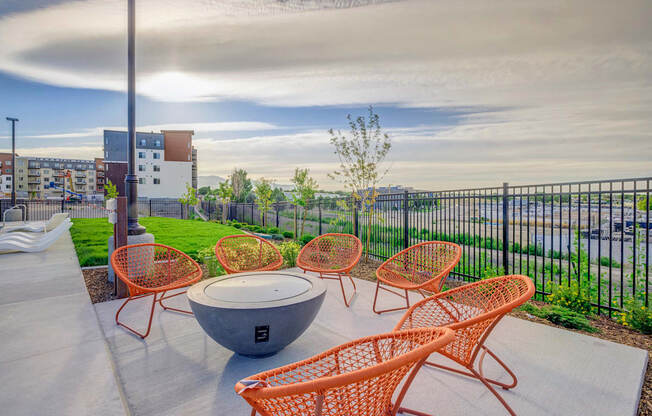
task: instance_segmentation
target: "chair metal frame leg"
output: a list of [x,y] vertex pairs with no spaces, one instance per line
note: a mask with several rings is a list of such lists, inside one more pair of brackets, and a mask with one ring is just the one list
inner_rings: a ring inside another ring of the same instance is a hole
[[[374,301],[373,306],[373,311],[377,314],[381,314],[386,312],[390,312],[402,310],[406,310],[410,308],[409,295],[409,290],[404,288],[405,295],[385,287],[381,285],[380,280],[377,280],[377,285],[375,293]],[[406,300],[406,306],[404,307],[391,308],[382,310],[377,310],[376,308],[379,290],[381,289],[391,293]],[[421,289],[417,289],[418,293],[420,293],[425,299],[426,296]]]
[[[332,275],[327,274],[320,271],[320,278],[324,279],[333,280],[339,280],[344,302],[346,307],[350,307],[351,302],[353,298],[357,292],[357,288],[355,283],[352,277],[349,273],[340,273]],[[342,277],[345,276],[349,278],[352,284],[353,288],[353,292],[347,299]]]
[[[152,320],[155,307],[157,300],[156,293],[147,293],[133,296],[129,296],[125,301],[120,307],[116,313],[115,320],[117,325],[121,326],[143,339],[149,335],[151,328]],[[130,301],[146,297],[148,296],[152,296],[152,302],[148,324],[146,332],[144,334],[134,329],[119,321],[119,315],[122,310],[126,305]]]
[[181,313],[192,315],[194,315],[192,311],[175,308],[167,306],[164,305],[162,301],[174,297],[185,294],[188,291],[186,290],[183,291],[172,295],[166,296],[165,295],[166,291],[162,292],[161,296],[158,300],[159,305],[165,310],[168,310],[176,312]]

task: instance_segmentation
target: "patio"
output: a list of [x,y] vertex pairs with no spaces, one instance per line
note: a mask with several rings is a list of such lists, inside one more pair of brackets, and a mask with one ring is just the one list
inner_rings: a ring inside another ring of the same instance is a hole
[[[69,235],[65,234],[50,250],[35,254],[6,254],[0,256],[0,312],[5,318],[0,323],[0,382],[4,386],[0,395],[0,407],[9,414],[139,414],[248,415],[251,408],[234,393],[233,385],[240,379],[257,372],[299,360],[351,339],[391,330],[402,312],[377,315],[371,311],[375,284],[358,279],[358,292],[350,309],[344,308],[337,281],[325,281],[330,288],[321,310],[311,327],[295,342],[273,357],[254,359],[238,356],[220,346],[207,336],[192,317],[156,309],[150,336],[143,341],[115,325],[114,317],[121,300],[90,305]],[[517,413],[524,415],[634,415],[647,360],[646,351],[506,316],[487,342],[516,372],[520,382],[514,390],[500,392]],[[404,406],[440,415],[503,415],[506,411],[479,382],[425,367],[419,374],[404,401]],[[132,302],[120,316],[127,322],[145,325],[147,302]],[[499,377],[500,372],[487,361],[485,373]],[[188,307],[185,298],[178,296],[169,303]]]

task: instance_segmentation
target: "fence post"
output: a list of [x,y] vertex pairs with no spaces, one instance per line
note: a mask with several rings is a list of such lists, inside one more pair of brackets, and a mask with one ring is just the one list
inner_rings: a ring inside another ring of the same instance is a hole
[[318,200],[318,210],[319,216],[318,221],[319,219],[319,225],[318,230],[320,236],[322,233],[322,217],[321,202],[322,201]]
[[254,203],[251,203],[251,220],[250,224],[255,224],[254,221]]
[[352,199],[353,209],[353,216],[354,234],[357,238],[358,236],[359,227],[358,222],[358,208],[355,199]]
[[404,216],[403,220],[404,238],[404,249],[408,249],[409,245],[409,195],[407,190],[405,190],[403,200],[403,212]]
[[152,200],[150,199],[148,200],[149,204],[149,215],[151,218],[152,214]]
[[278,202],[276,205],[275,203],[276,219],[276,227],[279,228],[279,207]]
[[65,212],[65,196],[62,196],[61,203],[61,213]]
[[509,264],[508,259],[509,237],[509,230],[508,207],[508,183],[504,181],[503,186],[502,206],[503,228],[502,232],[503,234],[503,243],[502,250],[503,262],[504,274],[509,274],[508,270]]

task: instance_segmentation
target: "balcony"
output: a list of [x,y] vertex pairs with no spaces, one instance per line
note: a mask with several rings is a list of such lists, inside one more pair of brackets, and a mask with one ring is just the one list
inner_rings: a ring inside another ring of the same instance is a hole
[[84,180],[76,180],[75,183],[75,185],[85,185],[88,183]]
[[40,171],[36,171],[30,170],[28,172],[28,176],[33,177],[40,177],[41,175]]
[[87,175],[84,173],[82,173],[76,172],[75,175],[76,178],[86,178]]
[[39,179],[30,179],[32,178],[28,179],[28,184],[40,184],[41,182],[41,180]]

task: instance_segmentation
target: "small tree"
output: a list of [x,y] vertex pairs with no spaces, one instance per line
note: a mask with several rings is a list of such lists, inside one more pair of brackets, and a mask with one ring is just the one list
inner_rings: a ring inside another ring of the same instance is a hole
[[106,185],[105,183],[106,198],[109,199],[114,199],[118,197],[118,195],[117,186],[110,181],[112,180],[107,180]]
[[368,110],[368,118],[359,115],[354,121],[349,113],[347,117],[350,130],[350,137],[343,134],[339,131],[329,130],[331,137],[330,141],[334,148],[340,162],[340,168],[328,176],[341,183],[351,192],[354,202],[360,204],[362,215],[367,219],[367,228],[365,248],[365,261],[368,261],[372,218],[374,214],[374,207],[377,196],[376,187],[388,170],[381,171],[380,165],[384,160],[391,148],[391,141],[388,135],[382,132],[378,115],[374,113],[372,105]]
[[252,189],[251,181],[248,177],[247,171],[243,169],[234,169],[231,175],[230,179],[231,185],[233,189],[233,201],[241,203],[246,202],[247,197],[250,193]]
[[[295,168],[294,176],[290,179],[295,186],[294,192],[292,195],[293,203],[297,206],[302,206],[302,216],[300,233],[296,238],[300,238],[304,232],[306,217],[310,202],[314,199],[315,194],[318,188],[318,184],[312,177],[308,176],[309,172],[308,168],[303,169],[299,168]],[[295,231],[296,229],[296,217],[295,215]]]
[[256,184],[254,188],[255,200],[260,210],[260,214],[261,226],[264,226],[265,224],[264,220],[265,214],[269,209],[272,203],[271,199],[272,193],[272,181],[264,178],[261,178]]
[[197,198],[195,189],[190,185],[191,184],[186,183],[186,192],[177,200],[181,203],[186,207],[186,211],[191,206],[195,206],[198,202],[198,198]]
[[222,223],[226,224],[227,217],[227,213],[228,205],[230,201],[233,196],[233,189],[228,180],[219,184],[217,191],[217,193],[220,198],[222,202]]
[[276,186],[273,190],[272,195],[272,201],[276,203],[284,202],[286,199],[285,195],[281,188],[277,187]]

